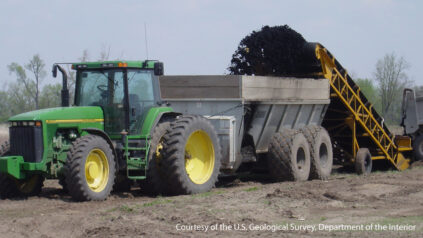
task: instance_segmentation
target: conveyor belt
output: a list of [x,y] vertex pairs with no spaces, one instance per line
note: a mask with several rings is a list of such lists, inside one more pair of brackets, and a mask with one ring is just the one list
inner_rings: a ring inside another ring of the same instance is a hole
[[351,150],[347,152],[350,158],[354,160],[356,153],[360,147],[365,147],[372,151],[372,160],[387,160],[399,170],[403,170],[409,167],[409,159],[405,158],[402,152],[411,151],[411,140],[409,137],[401,136],[394,137],[383,123],[383,118],[373,109],[372,105],[360,91],[360,89],[350,77],[345,70],[330,53],[330,52],[321,45],[317,43],[308,43],[314,45],[316,57],[320,61],[322,69],[322,75],[330,81],[331,89],[331,102],[323,124],[330,132],[332,137],[343,147],[350,145]]

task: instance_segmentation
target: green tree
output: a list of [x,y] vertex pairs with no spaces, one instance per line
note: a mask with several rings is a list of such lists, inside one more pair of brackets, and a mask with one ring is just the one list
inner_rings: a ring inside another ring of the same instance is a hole
[[42,94],[40,97],[40,108],[44,108],[59,107],[61,104],[61,93],[62,85],[59,83],[55,84],[49,84],[44,86],[42,90]]
[[377,112],[381,113],[381,101],[379,96],[379,92],[377,86],[375,85],[373,80],[369,79],[368,79],[356,78],[358,79],[354,79],[355,83],[360,87],[361,91],[366,97],[369,102],[372,103]]
[[4,91],[0,91],[0,123],[3,122],[4,122],[9,118],[10,114],[10,109],[9,98],[8,93]]
[[[35,90],[31,87],[30,90],[25,89],[27,88],[22,87],[22,84],[18,82],[10,84],[9,84],[7,92],[8,96],[8,104],[10,109],[10,113],[9,116],[14,115],[28,111],[33,110],[34,110],[35,106],[32,96],[30,92]],[[34,88],[34,85],[29,86]]]
[[399,122],[401,115],[400,116],[402,93],[403,89],[411,85],[411,81],[409,81],[406,71],[408,70],[409,66],[408,62],[402,57],[398,57],[395,53],[389,53],[391,54],[386,54],[383,58],[378,60],[376,66],[376,70],[374,74],[375,80],[378,83],[379,93],[381,100],[381,104],[382,114],[388,122],[393,123]]
[[[26,92],[25,94],[32,98],[35,105],[35,109],[39,109],[39,104],[40,86],[42,82],[46,75],[45,64],[38,54],[35,54],[30,61],[23,67],[17,63],[14,62],[8,65],[9,72],[15,74],[17,78],[18,83],[23,84]],[[26,69],[33,74],[33,79],[27,76]]]

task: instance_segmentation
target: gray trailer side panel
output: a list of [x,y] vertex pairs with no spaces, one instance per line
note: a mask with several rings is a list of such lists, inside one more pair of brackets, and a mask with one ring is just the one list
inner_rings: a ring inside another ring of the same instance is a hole
[[[262,153],[266,152],[270,140],[274,133],[280,131],[284,128],[297,129],[310,124],[320,125],[329,103],[329,96],[330,90],[328,80],[265,77],[224,75],[226,76],[163,76],[159,78],[162,100],[169,102],[171,107],[176,111],[186,114],[202,115],[209,119],[218,133],[221,143],[223,157],[222,162],[222,169],[236,170],[242,162],[241,147],[245,132],[253,137],[256,153]],[[247,111],[251,111],[251,119],[249,125],[245,125],[244,119],[247,115]]]

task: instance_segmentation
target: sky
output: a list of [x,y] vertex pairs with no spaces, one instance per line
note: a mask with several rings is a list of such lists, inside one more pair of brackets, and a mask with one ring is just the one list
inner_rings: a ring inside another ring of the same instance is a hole
[[[13,62],[25,65],[34,54],[39,54],[46,64],[46,70],[50,71],[52,64],[56,62],[77,62],[84,50],[88,51],[90,60],[94,61],[98,59],[101,51],[110,50],[110,59],[143,60],[147,58],[145,32],[147,32],[148,58],[163,61],[166,75],[214,75],[225,74],[233,54],[242,38],[265,25],[288,25],[301,34],[306,40],[323,44],[354,77],[373,78],[376,62],[386,54],[394,52],[397,56],[406,58],[410,66],[407,72],[408,76],[417,85],[423,85],[423,1],[417,0],[275,0],[152,0],[112,0],[0,0],[0,76],[1,90],[8,83],[17,79],[8,72],[7,65]],[[50,72],[44,82],[60,82],[60,79],[52,79]]]

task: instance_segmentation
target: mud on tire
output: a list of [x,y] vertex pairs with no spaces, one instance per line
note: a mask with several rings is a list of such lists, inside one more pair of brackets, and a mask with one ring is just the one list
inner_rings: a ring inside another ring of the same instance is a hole
[[289,180],[290,181],[304,181],[309,178],[310,168],[310,155],[308,142],[304,136],[300,131],[286,129],[281,132],[275,133],[270,142],[268,152],[268,166],[269,172],[273,179],[277,181]]
[[317,179],[324,180],[328,179],[331,173],[333,162],[333,155],[332,146],[329,134],[327,132],[323,127],[314,125],[310,125],[301,129],[302,132],[307,140],[309,144],[310,150],[311,166],[310,171],[310,175],[309,179]]
[[[164,151],[162,167],[164,173],[166,177],[166,193],[170,195],[187,194],[192,194],[206,192],[215,186],[219,172],[221,160],[221,149],[218,137],[214,128],[208,120],[200,116],[192,116],[186,115],[178,118],[171,123],[169,131],[164,137],[163,146],[164,144],[163,152]],[[198,166],[197,159],[202,160],[205,166]]]
[[[93,135],[87,135],[76,139],[67,155],[67,161],[65,165],[66,181],[68,191],[72,198],[78,201],[97,200],[105,200],[112,190],[115,178],[116,166],[114,155],[110,146],[103,138]],[[103,166],[93,165],[98,171],[102,170],[105,174],[97,192],[94,187],[89,185],[89,181],[95,184],[97,180],[95,179],[91,179],[87,173],[90,173],[90,160],[87,165],[87,161],[89,154],[92,159],[98,158],[102,162],[102,155],[104,155],[105,159]],[[107,160],[107,168],[105,163]]]

